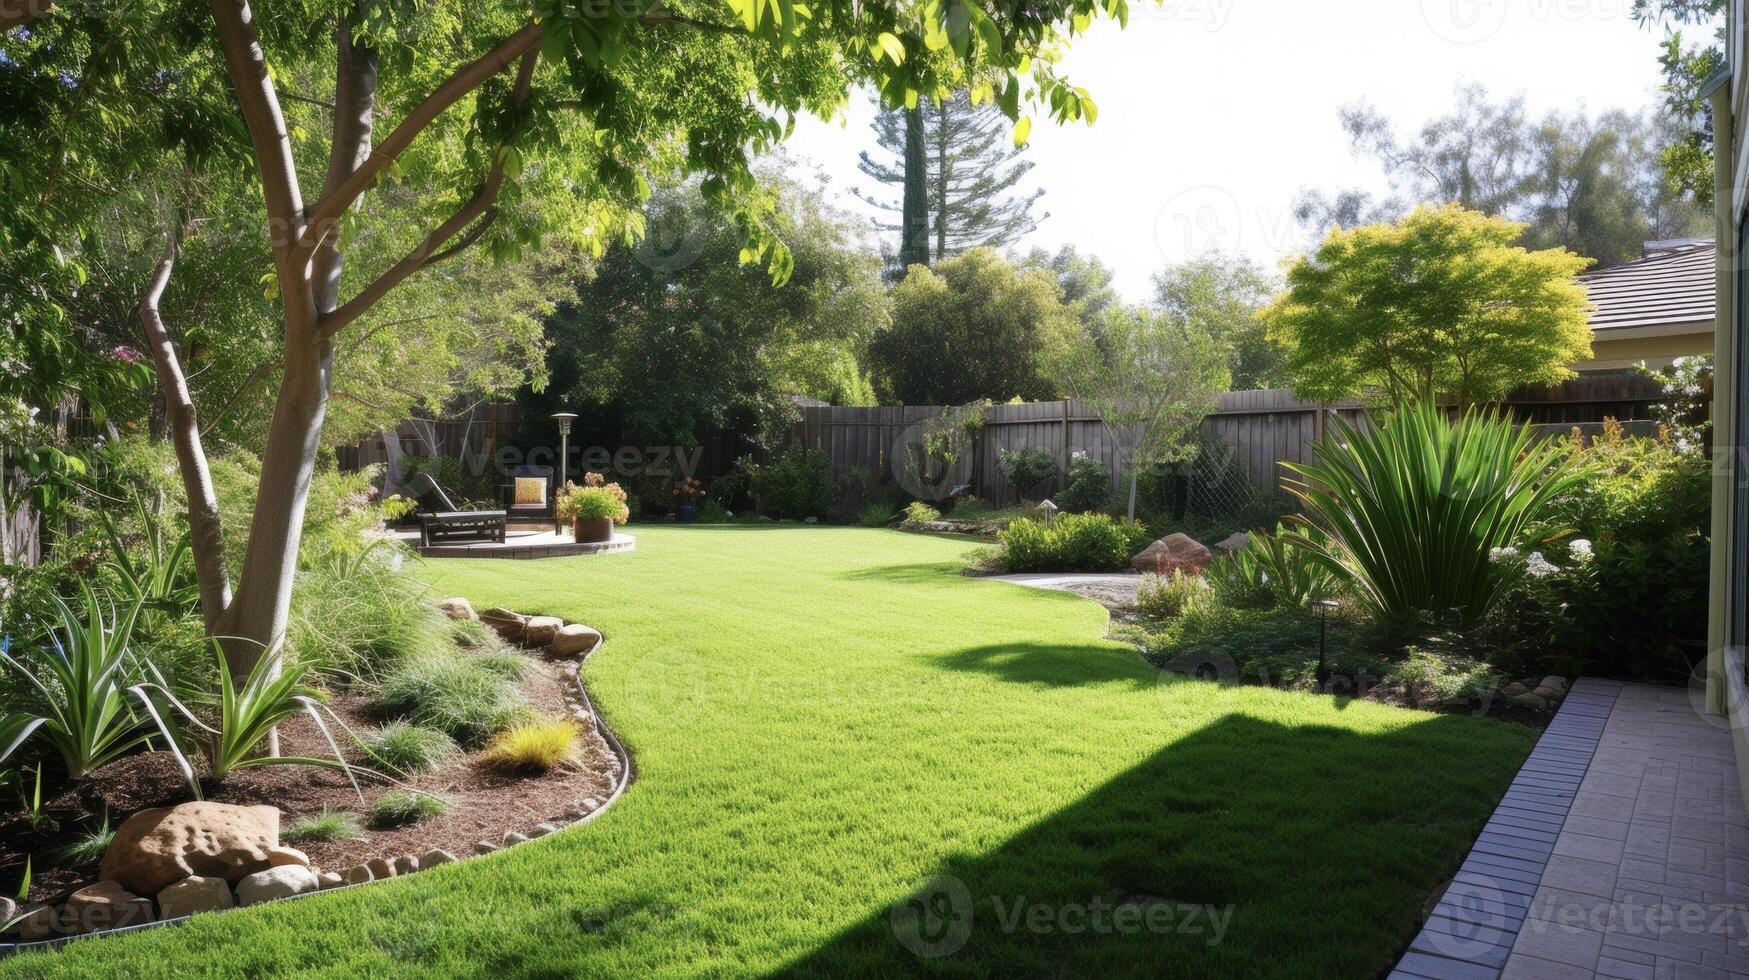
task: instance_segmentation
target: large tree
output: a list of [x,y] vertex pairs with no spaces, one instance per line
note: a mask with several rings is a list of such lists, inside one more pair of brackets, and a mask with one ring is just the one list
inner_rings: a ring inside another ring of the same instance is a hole
[[[1665,34],[1659,61],[1664,78],[1666,119],[1677,136],[1660,151],[1660,160],[1669,183],[1709,208],[1713,202],[1713,115],[1700,93],[1707,82],[1728,65],[1725,44],[1727,25],[1727,0],[1634,0],[1632,13],[1644,25],[1664,28]],[[1707,31],[1706,40],[1692,44],[1683,29],[1695,26]]]
[[1283,350],[1270,336],[1262,312],[1278,289],[1277,280],[1251,259],[1212,252],[1178,263],[1170,264],[1153,275],[1154,305],[1176,322],[1188,323],[1209,334],[1227,353],[1231,384],[1236,391],[1276,387],[1282,379]]
[[1641,257],[1643,242],[1708,232],[1708,215],[1669,184],[1659,164],[1660,154],[1681,139],[1665,122],[1616,110],[1592,117],[1580,111],[1530,118],[1521,96],[1495,102],[1481,84],[1459,86],[1455,112],[1429,121],[1413,134],[1400,133],[1392,121],[1364,101],[1344,108],[1339,115],[1356,154],[1377,163],[1385,172],[1391,191],[1383,196],[1356,189],[1303,192],[1296,203],[1297,217],[1319,235],[1331,228],[1397,219],[1418,203],[1452,203],[1526,224],[1524,244],[1534,248],[1563,246],[1608,266]]
[[1134,520],[1140,471],[1152,465],[1191,459],[1195,454],[1194,438],[1204,417],[1215,408],[1217,396],[1229,387],[1228,352],[1200,321],[1171,313],[1117,306],[1105,310],[1095,329],[1077,332],[1045,352],[1046,370],[1061,388],[1094,411],[1118,440],[1129,471],[1128,517]]
[[[866,202],[901,215],[899,223],[880,226],[900,232],[899,275],[912,264],[938,261],[980,247],[1004,248],[1034,231],[1041,217],[1034,214],[1034,205],[1043,194],[1042,189],[1017,194],[1013,191],[1034,165],[1021,157],[1024,147],[1011,139],[1011,127],[999,108],[991,102],[974,103],[968,91],[958,91],[946,98],[925,98],[918,108],[880,111],[872,124],[878,146],[897,162],[883,162],[864,150],[857,165],[861,171],[881,183],[901,187],[903,197],[899,203],[857,191]],[[917,216],[914,197],[921,188],[928,232],[926,248],[919,250],[915,237]]]
[[[64,286],[63,265],[110,194],[133,173],[179,168],[200,177],[248,178],[261,204],[251,225],[270,247],[266,280],[279,315],[278,393],[264,439],[259,493],[234,589],[222,555],[223,536],[184,362],[163,304],[186,238],[201,218],[167,197],[157,255],[138,303],[186,489],[204,616],[238,671],[246,672],[284,633],[304,511],[340,353],[396,287],[472,247],[510,258],[547,239],[598,247],[639,230],[648,172],[676,165],[698,176],[705,199],[732,217],[748,262],[765,262],[777,282],[789,273],[790,255],[764,221],[771,202],[748,170],[750,154],[781,141],[798,113],[834,114],[855,85],[871,83],[889,104],[915,104],[921,93],[968,87],[996,101],[1024,132],[1023,104],[1044,106],[1056,120],[1088,118],[1092,105],[1058,75],[1051,51],[1096,16],[1125,16],[1123,1],[1049,0],[1020,11],[1000,4],[757,0],[604,5],[435,2],[411,6],[343,3],[257,10],[249,0],[146,0],[73,16],[52,9],[0,38],[6,109],[0,137],[0,176],[11,202],[0,213],[30,281]],[[373,251],[367,193],[391,185],[415,197],[404,216],[419,229],[404,252],[393,234]],[[59,323],[33,312],[32,328],[53,331]],[[31,303],[55,309],[63,293]]]
[[1454,205],[1420,207],[1399,222],[1332,231],[1315,253],[1295,261],[1287,275],[1288,289],[1266,313],[1272,336],[1287,348],[1285,371],[1296,394],[1323,402],[1379,393],[1397,404],[1449,394],[1462,404],[1499,399],[1522,385],[1558,383],[1573,376],[1569,363],[1590,358],[1589,302],[1574,276],[1590,263],[1562,248],[1531,251],[1517,245],[1524,226]]
[[1015,397],[1031,400],[1055,397],[1056,389],[1040,372],[1039,353],[1075,328],[1075,313],[1062,302],[1054,278],[1044,270],[1016,268],[991,249],[978,249],[930,267],[915,266],[892,290],[892,324],[873,337],[869,356],[883,400],[905,404],[956,405],[987,398],[1003,402]]

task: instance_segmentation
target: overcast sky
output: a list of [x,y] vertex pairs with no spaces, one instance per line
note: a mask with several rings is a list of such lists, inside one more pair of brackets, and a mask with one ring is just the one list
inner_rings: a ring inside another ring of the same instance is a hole
[[[1368,98],[1403,130],[1452,111],[1454,85],[1473,80],[1486,84],[1495,96],[1523,93],[1531,111],[1646,107],[1657,100],[1659,31],[1640,27],[1629,15],[1631,0],[1171,0],[1162,5],[1133,0],[1128,30],[1103,21],[1072,45],[1064,66],[1072,81],[1091,90],[1100,110],[1096,125],[1035,125],[1028,154],[1037,165],[1028,178],[1047,192],[1038,205],[1051,215],[1027,242],[1053,249],[1066,242],[1097,255],[1116,270],[1118,289],[1132,301],[1147,298],[1149,274],[1162,264],[1215,245],[1272,264],[1302,247],[1303,237],[1288,209],[1301,187],[1383,186],[1377,167],[1354,160],[1336,117],[1340,106]],[[855,96],[845,118],[835,121],[804,120],[788,148],[825,171],[834,203],[860,214],[875,213],[849,192],[873,184],[856,170],[857,152],[872,146],[870,99]]]

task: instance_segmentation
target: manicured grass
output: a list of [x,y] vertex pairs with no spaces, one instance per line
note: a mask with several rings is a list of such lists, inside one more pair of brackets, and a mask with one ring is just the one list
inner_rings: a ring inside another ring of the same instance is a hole
[[[1161,679],[1127,647],[1100,639],[1106,614],[1092,602],[957,575],[965,541],[857,528],[639,528],[635,554],[523,562],[453,561],[429,566],[438,593],[589,622],[609,638],[584,671],[604,713],[635,754],[640,780],[598,821],[493,856],[361,889],[201,919],[190,925],[0,963],[0,976],[87,976],[185,969],[224,974],[552,976],[943,973],[957,975],[1367,976],[1381,971],[1413,933],[1423,900],[1453,869],[1534,739],[1528,730],[1484,719],[1423,714],[1322,697]],[[896,939],[917,907],[951,916],[923,919],[922,938],[965,942],[952,954],[920,959]],[[1155,903],[1151,920],[1110,911],[1120,901]],[[910,906],[905,899],[938,875],[948,886]]]

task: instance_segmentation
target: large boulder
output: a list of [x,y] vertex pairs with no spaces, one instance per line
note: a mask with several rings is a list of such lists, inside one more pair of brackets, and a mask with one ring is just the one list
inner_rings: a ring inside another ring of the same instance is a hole
[[565,624],[560,617],[536,615],[529,618],[526,623],[522,642],[531,647],[544,647],[551,643],[558,632]]
[[520,642],[525,634],[528,618],[512,611],[501,607],[493,607],[479,612],[479,620],[494,629],[501,638],[509,642]]
[[236,894],[238,904],[245,906],[319,890],[320,882],[316,873],[309,868],[301,865],[283,865],[245,876],[237,885]]
[[556,656],[574,656],[588,653],[602,640],[601,634],[591,627],[581,624],[570,624],[559,629],[548,645],[548,652]]
[[161,918],[170,919],[208,911],[227,909],[235,904],[230,886],[223,878],[215,877],[191,876],[173,884],[158,893],[157,898]]
[[104,880],[77,890],[66,901],[61,912],[61,930],[71,935],[102,931],[153,921],[155,917],[151,901],[124,888],[116,882]]
[[1199,574],[1213,561],[1213,555],[1207,547],[1182,533],[1173,533],[1156,541],[1132,558],[1132,567],[1139,572],[1154,572],[1164,575],[1169,575],[1176,571],[1189,575]]
[[279,811],[273,806],[239,806],[209,802],[190,802],[167,808],[141,810],[122,823],[100,862],[100,877],[139,894],[152,895],[189,876],[220,877],[231,883],[270,867],[271,852],[278,847]]

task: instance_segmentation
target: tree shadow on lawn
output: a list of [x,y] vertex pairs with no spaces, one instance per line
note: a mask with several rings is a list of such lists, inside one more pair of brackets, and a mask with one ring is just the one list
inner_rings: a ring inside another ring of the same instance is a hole
[[1149,759],[986,853],[949,859],[913,891],[776,972],[781,976],[886,976],[915,973],[960,976],[1373,976],[1388,968],[1419,926],[1423,902],[1456,866],[1529,747],[1522,737],[1482,719],[1441,716],[1375,735],[1327,726],[1288,726],[1233,713],[1158,751]]
[[977,580],[978,576],[968,576],[961,573],[962,563],[951,561],[876,565],[838,573],[837,578],[848,581],[871,581],[898,584],[922,584],[939,586],[945,582],[962,579]]
[[986,674],[1006,682],[1047,688],[1128,683],[1137,688],[1147,688],[1179,680],[1175,675],[1164,675],[1146,663],[1133,648],[1121,649],[1108,644],[1080,643],[1000,643],[968,648],[928,658],[932,664],[951,671]]

